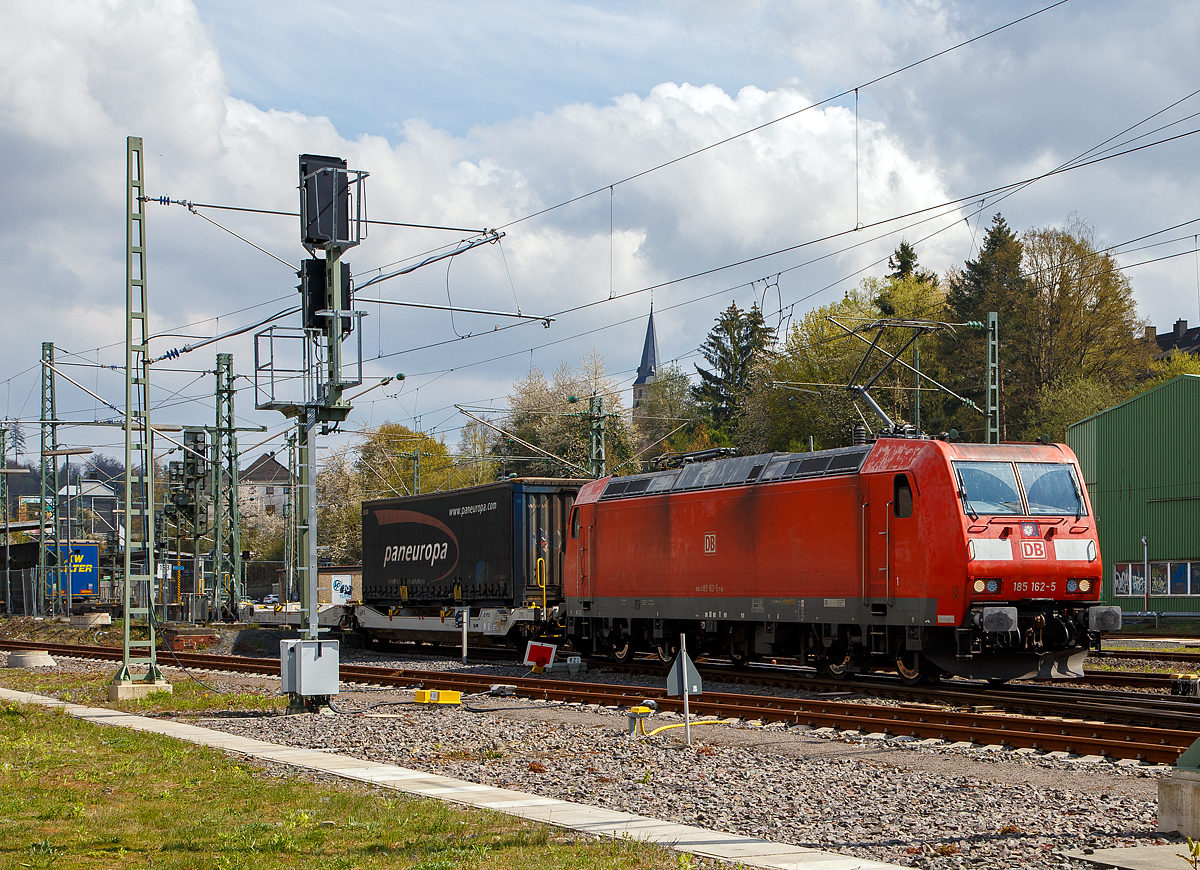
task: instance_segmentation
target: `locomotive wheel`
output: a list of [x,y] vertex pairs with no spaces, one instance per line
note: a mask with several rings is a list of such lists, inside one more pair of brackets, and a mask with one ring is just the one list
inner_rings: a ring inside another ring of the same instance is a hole
[[895,667],[902,681],[907,685],[914,686],[926,682],[930,675],[930,666],[926,659],[917,651],[902,650],[897,651],[895,658]]
[[827,651],[823,664],[825,672],[832,679],[844,679],[850,674],[851,656],[848,647],[840,644],[836,644]]
[[740,651],[733,649],[732,645],[728,652],[729,657],[732,663],[736,667],[744,667],[756,658],[752,653]]
[[610,653],[613,661],[622,664],[629,662],[633,656],[633,649],[630,637],[626,635],[614,641]]

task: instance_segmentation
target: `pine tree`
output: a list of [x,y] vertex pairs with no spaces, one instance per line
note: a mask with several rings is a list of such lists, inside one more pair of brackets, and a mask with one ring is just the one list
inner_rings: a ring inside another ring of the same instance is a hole
[[18,457],[25,452],[25,437],[19,421],[14,418],[7,418],[0,424],[6,432],[7,438],[7,450],[13,456]]
[[716,319],[716,323],[699,350],[712,368],[712,372],[696,365],[701,382],[693,390],[693,396],[719,429],[730,435],[750,385],[752,365],[768,351],[775,337],[774,329],[766,325],[760,309],[754,305],[747,311],[740,310],[735,301]]
[[[976,260],[965,262],[962,270],[951,274],[946,298],[951,318],[960,323],[971,321],[986,323],[988,312],[995,311],[999,314],[1001,405],[1001,437],[1005,438],[1013,407],[1006,389],[1012,379],[1005,365],[1013,339],[1014,315],[1028,307],[1031,291],[1030,283],[1022,271],[1023,245],[1018,235],[1011,230],[998,212],[993,219]],[[985,402],[987,336],[983,331],[961,328],[954,341],[943,339],[940,350],[950,365],[945,374],[950,386],[961,395],[971,398],[982,408]],[[976,411],[963,407],[947,424],[959,429],[969,440],[984,440],[986,425],[984,418]]]
[[917,254],[914,247],[903,239],[894,253],[888,260],[888,266],[892,271],[888,273],[887,278],[897,280],[914,277],[921,283],[936,287],[939,282],[937,275],[930,271],[918,268],[917,259]]
[[960,321],[986,319],[987,311],[998,311],[1019,303],[1028,293],[1029,283],[1021,271],[1023,248],[1021,240],[1008,226],[998,212],[994,217],[977,259],[965,262],[963,270],[950,278],[947,300],[953,314]]

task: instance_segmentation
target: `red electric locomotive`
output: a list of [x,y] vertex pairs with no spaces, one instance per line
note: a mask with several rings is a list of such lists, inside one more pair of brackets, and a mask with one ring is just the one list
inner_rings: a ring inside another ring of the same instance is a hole
[[1095,525],[1076,458],[1067,446],[1055,444],[967,444],[917,437],[880,436],[873,444],[798,454],[773,454],[713,460],[646,474],[600,479],[582,487],[573,509],[565,575],[568,634],[577,648],[623,660],[638,650],[656,650],[665,661],[674,656],[682,633],[691,649],[727,655],[739,664],[764,656],[796,656],[836,677],[878,666],[894,666],[907,683],[944,673],[995,680],[1081,676],[1085,652],[1100,645],[1100,633],[1120,628],[1120,608],[1098,606],[1102,572]]

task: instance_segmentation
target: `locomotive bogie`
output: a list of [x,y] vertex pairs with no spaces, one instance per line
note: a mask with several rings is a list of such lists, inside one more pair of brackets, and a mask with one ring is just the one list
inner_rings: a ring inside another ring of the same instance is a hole
[[641,650],[667,657],[683,632],[690,648],[744,663],[763,657],[795,657],[837,676],[883,666],[912,682],[940,672],[993,679],[1079,677],[1082,658],[1120,618],[1098,605],[1101,570],[1093,520],[1073,454],[1057,444],[956,445],[922,438],[880,438],[874,445],[808,454],[772,454],[706,463],[707,468],[599,480],[582,487],[573,511],[566,572],[567,634],[583,646],[621,658]]

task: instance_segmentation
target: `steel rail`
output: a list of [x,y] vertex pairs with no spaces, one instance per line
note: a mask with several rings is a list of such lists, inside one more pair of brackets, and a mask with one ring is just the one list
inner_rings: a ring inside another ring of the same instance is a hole
[[[919,738],[926,738],[1143,760],[1156,763],[1172,763],[1198,736],[1193,730],[1123,725],[1039,717],[935,709],[924,706],[886,706],[849,702],[707,692],[689,699],[695,714],[783,722],[811,727]],[[665,690],[522,677],[503,680],[517,695],[545,700],[627,707],[647,698],[655,700],[661,711],[682,711],[682,702],[666,695]],[[341,670],[342,681],[394,687],[452,689],[468,692],[483,692],[499,680],[493,675],[428,671],[345,664]],[[279,673],[279,659],[177,652],[164,656],[163,664],[169,667],[173,663],[191,668],[274,676]],[[117,659],[122,652],[115,648],[0,640],[0,649],[44,649],[65,656]]]
[[1101,659],[1173,661],[1191,663],[1200,663],[1200,652],[1161,651],[1152,649],[1134,650],[1122,649],[1118,650],[1106,650],[1090,653],[1094,657]]

